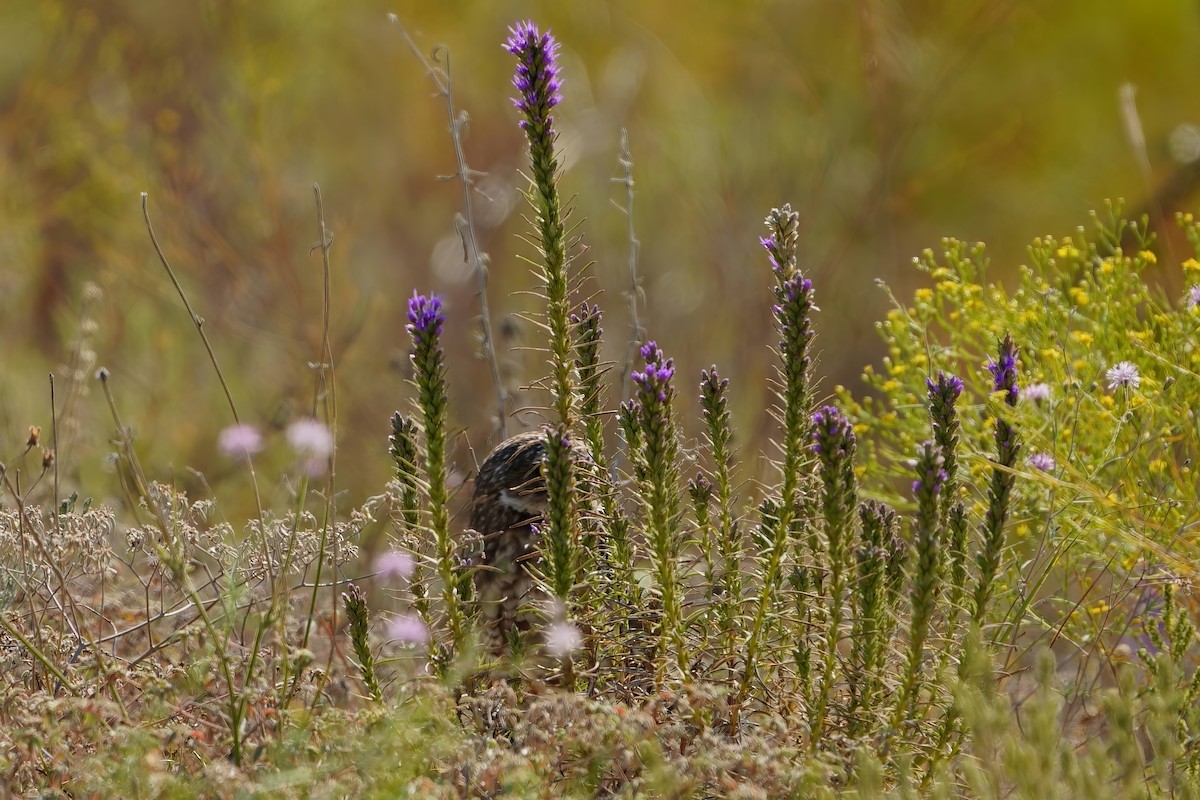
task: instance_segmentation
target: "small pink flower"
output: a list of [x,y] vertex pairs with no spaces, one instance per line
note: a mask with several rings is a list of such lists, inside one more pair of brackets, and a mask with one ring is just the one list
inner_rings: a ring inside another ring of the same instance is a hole
[[1200,306],[1200,285],[1192,285],[1189,288],[1185,298],[1186,308],[1191,309]]
[[1106,371],[1106,377],[1108,381],[1108,387],[1111,392],[1120,389],[1137,389],[1140,385],[1141,379],[1138,367],[1130,361],[1121,361]]
[[411,554],[402,550],[388,550],[378,556],[375,561],[374,566],[376,573],[383,578],[390,578],[397,577],[405,580],[411,577],[415,569],[415,562]]
[[235,424],[222,430],[218,437],[218,446],[222,453],[231,458],[243,458],[261,451],[263,447],[263,438],[260,432],[253,426],[246,424]]
[[1034,383],[1027,387],[1024,394],[1025,399],[1039,402],[1051,400],[1052,390],[1049,384],[1045,383]]
[[579,649],[583,643],[582,635],[577,626],[564,621],[553,623],[546,628],[546,649],[552,655],[558,657],[564,657]]
[[1027,458],[1027,464],[1036,469],[1045,472],[1050,472],[1054,471],[1056,464],[1054,458],[1050,455],[1046,453],[1036,453]]
[[387,624],[387,633],[390,638],[404,642],[417,645],[426,643],[429,638],[429,631],[421,619],[413,614],[393,617]]
[[332,435],[327,427],[317,420],[310,418],[295,421],[289,425],[286,434],[289,445],[305,460],[326,458],[332,453],[334,444]]

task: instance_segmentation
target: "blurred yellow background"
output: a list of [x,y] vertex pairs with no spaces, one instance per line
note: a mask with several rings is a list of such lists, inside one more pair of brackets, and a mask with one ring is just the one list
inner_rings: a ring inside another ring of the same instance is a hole
[[[802,260],[816,284],[823,387],[850,384],[881,349],[872,325],[889,303],[876,278],[905,293],[921,279],[907,264],[944,235],[990,242],[995,276],[1015,269],[1033,235],[1068,233],[1107,197],[1125,197],[1131,210],[1162,215],[1193,204],[1200,154],[1200,6],[1181,0],[1112,4],[1081,0],[922,2],[406,2],[295,0],[165,2],[12,0],[0,12],[0,420],[5,461],[21,450],[30,423],[50,426],[47,374],[56,373],[63,489],[106,500],[119,490],[106,465],[114,426],[91,374],[103,364],[149,473],[205,494],[198,473],[219,493],[240,481],[240,469],[217,454],[216,433],[232,421],[207,357],[144,231],[139,194],[146,190],[156,230],[217,351],[244,419],[269,431],[261,472],[274,478],[290,464],[280,429],[313,407],[314,362],[320,359],[322,277],[312,183],[320,183],[334,241],[332,338],[338,379],[339,483],[355,502],[380,490],[389,473],[385,440],[390,412],[408,407],[405,300],[415,290],[444,293],[451,321],[446,332],[459,475],[472,472],[468,440],[483,457],[493,408],[488,367],[477,356],[477,299],[454,227],[461,189],[440,177],[455,171],[444,108],[387,13],[395,12],[423,52],[447,45],[456,103],[471,116],[464,145],[481,191],[476,203],[482,247],[491,255],[491,308],[506,347],[537,345],[537,333],[510,316],[534,308],[525,242],[523,138],[510,102],[512,59],[500,46],[510,23],[531,17],[561,40],[565,102],[557,109],[568,196],[603,309],[610,358],[621,359],[628,336],[626,238],[617,155],[622,127],[632,146],[646,333],[678,360],[681,409],[689,421],[699,370],[715,362],[730,377],[741,444],[749,453],[763,452],[771,362],[770,274],[757,240],[767,210],[788,201],[802,213]],[[503,358],[519,384],[538,378],[540,355],[519,350]],[[1132,84],[1145,147],[1139,147],[1120,97]],[[1179,290],[1164,265],[1161,278],[1173,294]]]

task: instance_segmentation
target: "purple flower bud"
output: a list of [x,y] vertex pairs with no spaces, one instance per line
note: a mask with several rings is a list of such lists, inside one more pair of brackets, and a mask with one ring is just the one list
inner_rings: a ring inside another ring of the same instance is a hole
[[445,319],[441,298],[436,295],[427,296],[418,294],[414,291],[413,297],[409,299],[407,315],[408,320],[407,331],[415,337],[431,335],[436,338],[441,335]]
[[812,439],[814,452],[830,458],[843,455],[851,450],[855,444],[855,436],[851,424],[836,406],[825,406],[814,413],[811,418],[813,427]]
[[1000,343],[999,356],[997,360],[989,360],[988,369],[993,377],[993,392],[1006,392],[1006,402],[1011,406],[1016,406],[1019,399],[1019,391],[1016,367],[1016,361],[1018,350],[1010,335],[1006,334],[1004,338]]
[[963,381],[955,375],[939,371],[936,380],[926,377],[926,384],[931,400],[935,398],[946,404],[951,404],[959,398],[964,388]]

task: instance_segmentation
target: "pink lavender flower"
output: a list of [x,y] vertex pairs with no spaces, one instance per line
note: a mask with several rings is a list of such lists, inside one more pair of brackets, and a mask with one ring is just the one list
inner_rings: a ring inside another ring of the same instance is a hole
[[1051,400],[1052,390],[1049,384],[1042,382],[1029,385],[1025,390],[1024,394],[1026,399],[1039,402]]
[[407,614],[392,617],[387,624],[387,634],[390,638],[411,644],[418,645],[426,643],[429,638],[429,631],[423,621],[416,615]]
[[547,652],[556,657],[566,657],[582,647],[583,637],[577,626],[568,622],[563,621],[550,624],[547,628],[545,635]]
[[375,560],[374,569],[379,576],[385,578],[396,578],[407,579],[411,577],[415,569],[415,562],[411,554],[402,550],[389,550],[380,554]]
[[261,451],[263,447],[263,438],[260,432],[253,426],[245,424],[235,424],[222,430],[218,437],[218,446],[222,453],[231,458],[243,458]]
[[289,426],[286,433],[287,441],[296,453],[307,460],[322,459],[326,458],[332,453],[334,444],[332,435],[327,427],[323,423],[311,418],[307,418],[294,421]]
[[1189,286],[1185,299],[1186,308],[1190,310],[1191,309],[1200,306],[1200,284]]
[[1140,386],[1141,379],[1138,367],[1130,361],[1121,361],[1106,371],[1106,376],[1109,390],[1113,391],[1123,388],[1136,388]]
[[1052,456],[1046,453],[1035,453],[1028,458],[1026,463],[1031,467],[1040,471],[1046,472],[1050,472],[1054,470],[1056,466],[1056,462]]

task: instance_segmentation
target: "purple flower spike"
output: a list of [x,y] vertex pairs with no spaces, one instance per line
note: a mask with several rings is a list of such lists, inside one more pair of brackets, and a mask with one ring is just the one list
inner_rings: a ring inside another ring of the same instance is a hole
[[646,363],[644,372],[633,371],[630,377],[638,387],[637,402],[643,410],[654,406],[664,406],[674,393],[670,383],[675,373],[674,360],[666,357],[654,341],[650,341],[641,347],[640,354]]
[[533,21],[523,21],[510,28],[510,35],[504,44],[505,50],[518,58],[518,65],[512,82],[520,95],[512,100],[525,118],[519,123],[522,129],[535,130],[541,133],[548,130],[553,121],[550,110],[561,102],[559,70],[557,58],[560,45],[549,31],[541,33]]
[[409,299],[408,304],[407,318],[409,323],[407,329],[410,334],[424,336],[431,335],[437,337],[441,335],[445,319],[441,298],[436,295],[427,296],[418,294],[414,291],[413,297]]
[[1016,361],[1018,350],[1010,335],[1006,334],[1004,338],[1000,343],[999,358],[988,363],[988,369],[993,377],[993,392],[1006,392],[1005,400],[1011,406],[1016,407],[1020,395],[1017,378]]
[[839,459],[852,451],[855,445],[855,436],[851,424],[836,406],[825,406],[812,415],[813,433],[813,450],[825,460]]
[[943,468],[943,459],[932,442],[924,442],[920,449],[916,466],[917,478],[912,485],[912,492],[917,496],[919,501],[925,498],[934,498],[939,494],[947,479],[947,475]]
[[935,399],[946,405],[952,405],[961,395],[964,388],[963,381],[955,375],[939,371],[936,380],[926,377],[926,385],[931,399]]

